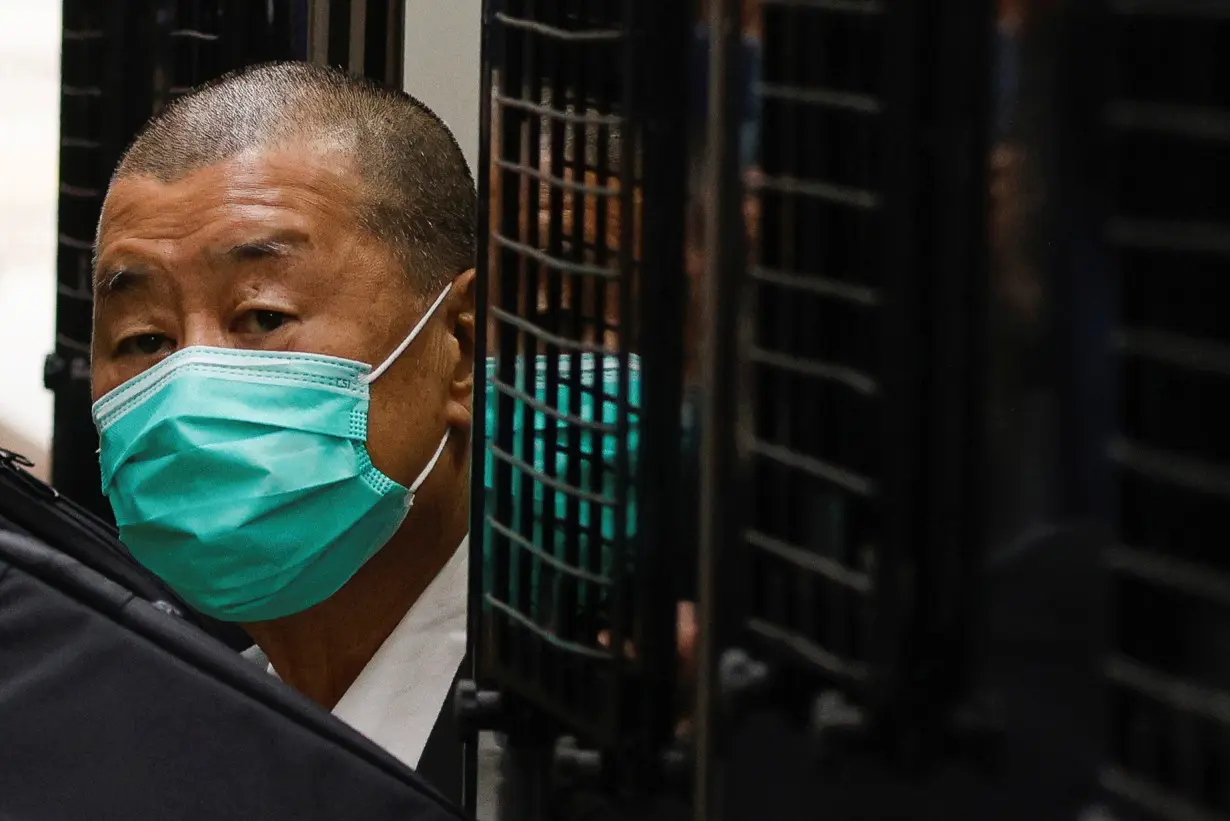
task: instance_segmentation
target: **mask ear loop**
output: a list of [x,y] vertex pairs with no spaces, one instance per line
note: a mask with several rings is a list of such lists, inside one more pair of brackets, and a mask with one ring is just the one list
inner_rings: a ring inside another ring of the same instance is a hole
[[408,488],[411,499],[430,474],[441,456],[449,439],[450,432],[447,428],[437,449],[431,459],[417,478]]
[[400,356],[414,340],[433,315],[445,298],[451,291],[452,283],[448,284],[410,332],[394,351],[377,367],[369,373],[359,378],[360,384],[369,384],[383,374]]

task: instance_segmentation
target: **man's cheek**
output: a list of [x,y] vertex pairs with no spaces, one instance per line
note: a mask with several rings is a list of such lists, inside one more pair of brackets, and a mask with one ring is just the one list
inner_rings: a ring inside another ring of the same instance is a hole
[[[438,421],[437,409],[441,404],[439,395],[429,390],[423,379],[414,390],[408,384],[406,375],[392,369],[372,383],[366,447],[375,467],[387,476],[404,486],[413,481],[431,455],[427,450],[435,445],[428,440],[438,441],[444,432]],[[410,397],[416,397],[417,401],[410,401]]]

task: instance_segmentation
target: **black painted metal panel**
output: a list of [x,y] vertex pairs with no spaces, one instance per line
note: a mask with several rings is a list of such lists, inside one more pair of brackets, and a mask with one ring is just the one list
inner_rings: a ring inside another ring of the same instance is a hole
[[1230,397],[1230,344],[1223,317],[1230,300],[1230,201],[1221,182],[1230,170],[1230,2],[1160,3],[1105,3],[1105,97],[1099,111],[1107,153],[1105,241],[1110,249],[1120,298],[1112,343],[1117,365],[1117,433],[1110,447],[1117,497],[1116,540],[1103,556],[1111,587],[1111,648],[1102,668],[1109,692],[1109,735],[1102,784],[1128,816],[1164,819],[1230,819],[1230,656],[1230,569],[1220,548],[1230,507],[1230,452],[1224,420]]

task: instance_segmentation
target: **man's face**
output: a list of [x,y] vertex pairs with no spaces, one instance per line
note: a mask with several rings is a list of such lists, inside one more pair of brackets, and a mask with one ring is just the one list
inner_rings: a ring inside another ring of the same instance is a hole
[[[195,172],[169,185],[144,176],[118,180],[107,197],[100,226],[95,284],[92,391],[95,400],[173,352],[192,346],[321,353],[378,365],[408,333],[435,296],[418,294],[390,251],[356,223],[360,181],[342,156],[308,148],[289,148],[243,156]],[[466,274],[401,359],[372,385],[368,448],[376,467],[403,485],[410,483],[430,458],[447,426],[469,428],[469,390],[457,387],[472,366],[468,333],[457,333],[472,325],[470,278]]]

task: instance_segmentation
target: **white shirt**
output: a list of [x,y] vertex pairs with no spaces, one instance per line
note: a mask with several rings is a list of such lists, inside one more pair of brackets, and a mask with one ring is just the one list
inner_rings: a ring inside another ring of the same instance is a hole
[[[468,576],[468,541],[467,537],[359,674],[331,712],[410,767],[416,767],[440,713],[450,695],[452,684],[465,655]],[[268,672],[276,675],[271,665]]]

